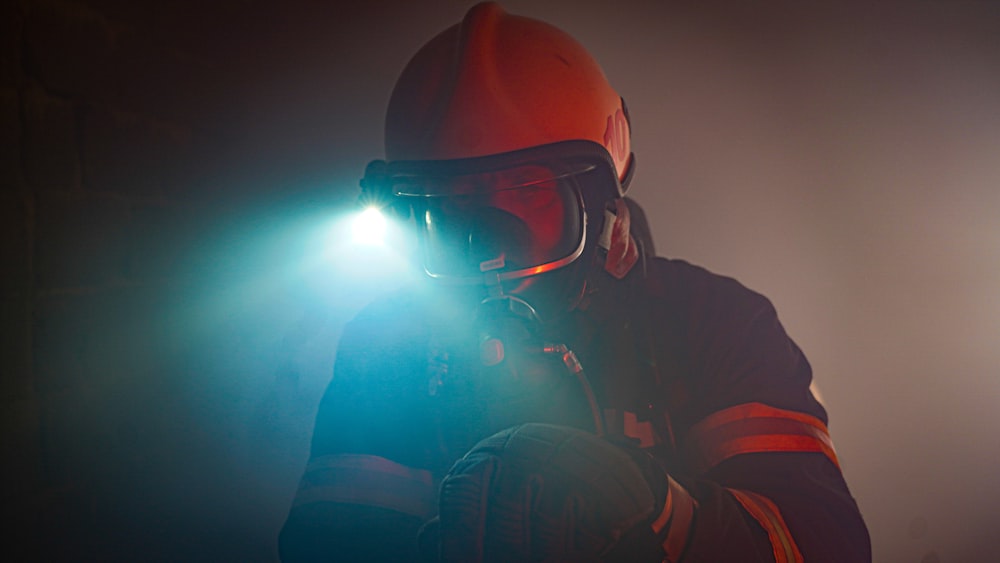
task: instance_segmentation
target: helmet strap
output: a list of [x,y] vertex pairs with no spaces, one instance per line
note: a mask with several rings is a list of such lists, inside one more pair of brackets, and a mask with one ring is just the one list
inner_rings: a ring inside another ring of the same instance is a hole
[[606,251],[604,269],[615,278],[623,279],[634,266],[639,259],[639,249],[630,232],[630,216],[628,206],[623,198],[616,198],[613,202],[615,208],[614,211],[605,208],[603,228],[598,241],[598,246]]

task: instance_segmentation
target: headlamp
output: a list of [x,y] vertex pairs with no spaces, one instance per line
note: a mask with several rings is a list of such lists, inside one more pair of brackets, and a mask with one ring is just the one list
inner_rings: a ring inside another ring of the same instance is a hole
[[352,225],[352,240],[356,243],[365,245],[382,244],[386,233],[386,219],[379,207],[369,206],[362,210],[354,219]]

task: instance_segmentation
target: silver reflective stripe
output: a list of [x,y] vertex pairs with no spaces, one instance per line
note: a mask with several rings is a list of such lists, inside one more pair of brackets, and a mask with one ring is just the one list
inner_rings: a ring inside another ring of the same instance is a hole
[[292,508],[297,508],[308,504],[324,502],[366,505],[389,509],[423,518],[433,515],[436,505],[436,488],[431,473],[427,470],[408,467],[379,456],[353,454],[324,455],[310,461],[302,478]]
[[598,246],[606,250],[610,249],[613,229],[617,216],[615,213],[606,209],[604,211],[604,221],[602,229],[597,242]]

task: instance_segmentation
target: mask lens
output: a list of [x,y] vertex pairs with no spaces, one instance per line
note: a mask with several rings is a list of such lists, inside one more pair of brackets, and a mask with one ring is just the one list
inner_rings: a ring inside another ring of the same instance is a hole
[[539,165],[483,174],[460,176],[423,186],[424,196],[415,201],[416,215],[424,246],[425,267],[431,276],[480,279],[483,271],[519,272],[524,276],[576,256],[581,249],[584,238],[582,202],[573,175],[558,176]]
[[474,158],[432,161],[402,161],[389,164],[386,179],[392,194],[412,209],[421,243],[425,270],[433,278],[462,283],[484,283],[483,272],[496,272],[501,281],[519,279],[564,267],[582,255],[589,236],[585,210],[592,207],[598,214],[605,203],[622,194],[613,163],[604,148],[588,141],[567,141],[545,146]]

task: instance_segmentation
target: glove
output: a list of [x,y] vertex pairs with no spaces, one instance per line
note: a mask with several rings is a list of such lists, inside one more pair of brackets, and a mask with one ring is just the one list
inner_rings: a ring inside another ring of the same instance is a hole
[[605,561],[660,562],[665,558],[660,539],[649,524],[662,511],[668,488],[666,474],[650,456],[635,447],[623,447],[578,429],[537,423],[511,427],[480,442],[452,467],[441,484],[438,520],[424,527],[420,543],[424,552],[434,552],[429,560],[469,563],[532,561],[558,561],[589,562]]

